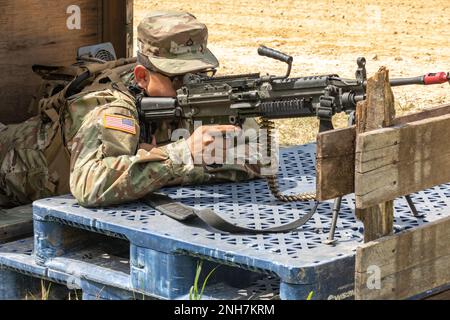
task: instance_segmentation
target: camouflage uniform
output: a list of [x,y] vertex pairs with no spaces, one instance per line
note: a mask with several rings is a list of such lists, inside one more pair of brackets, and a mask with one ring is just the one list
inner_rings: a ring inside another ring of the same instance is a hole
[[[155,148],[151,151],[139,150],[140,138],[139,118],[134,98],[126,92],[110,89],[97,92],[83,93],[70,98],[62,112],[62,134],[70,152],[70,190],[82,206],[100,206],[116,204],[136,200],[164,186],[183,184],[193,184],[224,180],[235,181],[254,177],[258,175],[258,168],[254,166],[225,166],[219,169],[210,169],[194,165],[187,143],[183,140],[161,147]],[[56,195],[58,191],[52,188],[52,179],[44,153],[54,135],[51,129],[51,123],[44,125],[39,116],[21,124],[9,126],[0,133],[0,206],[20,205],[45,197]],[[151,69],[167,75],[177,75],[217,67],[218,61],[207,48],[207,29],[190,14],[182,13],[155,13],[146,18],[139,26],[139,62]]]
[[25,122],[15,125],[10,125],[4,128],[0,133],[0,207],[10,207],[29,203],[30,201],[52,195],[52,193],[47,186],[47,182],[49,178],[47,162],[42,151],[47,146],[47,129],[43,124],[39,117],[35,117]]
[[180,75],[217,67],[219,63],[217,59],[207,47],[208,33],[207,27],[190,14],[186,13],[168,12],[154,12],[145,18],[138,27],[138,58],[139,62],[148,68],[169,76]]

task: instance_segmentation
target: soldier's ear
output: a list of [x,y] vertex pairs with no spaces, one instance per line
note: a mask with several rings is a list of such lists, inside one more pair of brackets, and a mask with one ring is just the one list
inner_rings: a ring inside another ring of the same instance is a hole
[[137,65],[134,70],[135,79],[136,83],[139,87],[143,89],[147,89],[149,85],[150,81],[150,73],[145,67],[141,65]]

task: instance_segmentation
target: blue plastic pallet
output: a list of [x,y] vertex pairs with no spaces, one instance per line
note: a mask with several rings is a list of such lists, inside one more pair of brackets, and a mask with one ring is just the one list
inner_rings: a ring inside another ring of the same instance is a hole
[[[355,251],[363,240],[363,225],[356,220],[354,213],[354,200],[352,196],[344,198],[336,235],[337,243],[334,247],[324,244],[331,224],[332,215],[331,210],[332,202],[324,202],[319,206],[318,213],[307,225],[293,232],[273,235],[232,235],[217,232],[199,221],[186,225],[173,220],[140,203],[95,210],[80,207],[72,197],[67,196],[39,201],[34,204],[35,243],[37,263],[41,265],[53,265],[56,259],[73,251],[91,235],[97,233],[129,241],[131,249],[130,267],[131,285],[134,290],[165,299],[175,299],[186,295],[191,286],[197,263],[197,258],[265,274],[280,279],[280,294],[282,299],[304,300],[313,290],[317,299],[353,298]],[[172,197],[187,205],[200,209],[211,208],[232,222],[249,227],[266,228],[290,222],[309,212],[314,203],[280,203],[271,195],[265,181],[257,180],[236,184],[171,188],[164,191]],[[395,203],[395,232],[407,230],[450,215],[450,183],[417,193],[412,197],[419,211],[426,214],[426,218],[414,218],[405,200],[399,198]],[[315,144],[282,150],[280,161],[280,184],[286,194],[315,190]],[[243,282],[247,275],[233,276]],[[68,272],[66,266],[59,264],[60,271]]]
[[[15,300],[33,296],[34,292],[39,292],[42,279],[60,285],[60,287],[50,286],[49,290],[55,299],[64,299],[68,297],[70,290],[78,290],[83,293],[78,298],[85,300],[143,300],[152,298],[140,292],[134,291],[131,286],[129,271],[129,259],[113,255],[116,254],[122,255],[124,246],[116,241],[88,247],[52,261],[52,265],[64,264],[70,273],[64,273],[51,268],[37,265],[32,254],[33,248],[33,237],[8,244],[0,245],[0,300]],[[236,288],[224,283],[216,283],[208,284],[202,299],[209,300],[273,300],[279,297],[278,281],[274,279],[256,280],[246,288]],[[189,300],[189,295],[179,297],[183,300]],[[74,299],[78,296],[74,293],[70,296]],[[61,286],[66,289],[61,291]]]
[[[66,287],[66,298],[71,290],[81,290],[83,295],[79,297],[85,300],[101,300],[124,299],[130,299],[134,297],[130,287],[123,284],[120,272],[116,272],[113,277],[109,278],[109,285],[103,284],[101,280],[97,282],[72,275],[49,269],[49,268],[37,265],[32,254],[33,248],[33,238],[29,238],[0,246],[0,279],[4,280],[0,282],[0,300],[13,300],[22,299],[39,289],[42,279]],[[97,255],[101,257],[102,253],[97,250],[86,250],[79,253],[81,255],[89,255],[93,256]],[[114,259],[105,260],[102,266],[115,264]],[[67,265],[71,263],[74,257],[71,257],[66,261]],[[50,285],[50,291],[53,292],[55,287]],[[63,293],[59,299],[65,298]],[[97,263],[97,267],[100,267],[101,263]]]

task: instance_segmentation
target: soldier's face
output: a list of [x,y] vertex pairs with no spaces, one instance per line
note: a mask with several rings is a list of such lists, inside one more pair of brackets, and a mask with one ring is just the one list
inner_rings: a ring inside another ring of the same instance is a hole
[[175,88],[174,84],[176,85],[172,79],[163,75],[159,73],[149,71],[149,70],[142,66],[138,65],[135,69],[135,79],[137,84],[145,91],[148,96],[159,97],[175,97],[177,88]]

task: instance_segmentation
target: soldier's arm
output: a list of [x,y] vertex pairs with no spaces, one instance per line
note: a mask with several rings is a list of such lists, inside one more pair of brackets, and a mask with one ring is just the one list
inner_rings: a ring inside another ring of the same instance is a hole
[[[190,150],[186,142],[182,140],[162,148],[155,148],[149,152],[144,150],[138,150],[139,140],[138,125],[135,132],[126,126],[137,121],[136,116],[129,108],[116,102],[93,110],[84,119],[81,127],[72,142],[72,150],[70,186],[73,194],[82,206],[101,206],[118,204],[139,199],[151,192],[170,184],[195,183],[202,182],[205,176],[203,170],[194,166]],[[114,117],[125,119],[125,127],[120,130],[120,124],[115,129]]]

